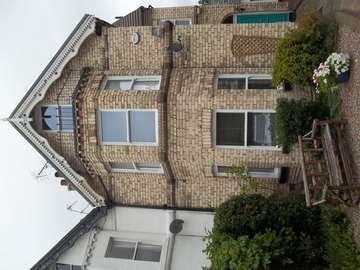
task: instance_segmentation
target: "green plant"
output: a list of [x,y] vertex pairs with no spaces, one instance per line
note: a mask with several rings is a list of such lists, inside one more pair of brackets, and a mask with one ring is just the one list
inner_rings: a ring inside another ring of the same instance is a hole
[[312,86],[312,77],[314,69],[323,61],[324,61],[333,48],[333,42],[330,42],[328,36],[334,36],[335,29],[332,22],[326,21],[320,21],[315,12],[310,12],[302,18],[298,24],[298,28],[293,30],[280,39],[277,45],[273,66],[273,84],[278,85],[283,81],[288,81],[290,84],[304,86]]
[[[295,199],[280,195],[273,195],[268,198],[258,195],[241,195],[233,198],[221,205],[216,211],[213,230],[206,236],[207,246],[206,251],[212,263],[211,270],[220,269],[323,269],[316,266],[323,265],[321,254],[320,243],[317,238],[320,230],[320,210],[316,208],[306,208],[302,199]],[[224,247],[223,242],[231,239],[232,247],[228,246]],[[282,245],[275,241],[266,242],[274,235]],[[252,249],[253,253],[244,252],[248,248]],[[242,243],[234,243],[238,240]]]
[[320,119],[320,120],[328,118],[330,115],[330,110],[327,103],[325,99],[319,99],[316,101],[310,101],[305,99],[295,100],[289,100],[285,98],[279,98],[277,104],[275,120],[275,132],[276,140],[277,144],[291,146],[297,142],[299,135],[303,135],[311,130],[312,124],[314,119]]
[[324,259],[328,262],[329,266],[328,270],[356,270],[360,269],[360,253],[354,244],[352,238],[352,227],[350,222],[345,216],[345,215],[338,210],[327,207],[322,207],[322,224],[321,228],[322,230],[323,240],[325,252]]

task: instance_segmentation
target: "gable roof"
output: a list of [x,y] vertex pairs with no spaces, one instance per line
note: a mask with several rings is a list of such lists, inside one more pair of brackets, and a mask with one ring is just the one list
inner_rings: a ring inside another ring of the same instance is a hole
[[80,237],[94,228],[99,220],[107,215],[107,207],[99,207],[95,208],[87,215],[67,234],[48,252],[29,270],[44,270],[56,263],[57,259],[66,251],[73,246],[73,245]]
[[49,63],[11,114],[7,119],[11,124],[56,170],[60,172],[89,203],[94,206],[101,206],[105,205],[104,198],[94,191],[87,182],[85,178],[72,169],[68,162],[52,148],[46,139],[41,136],[32,128],[30,115],[35,105],[43,99],[47,90],[52,83],[61,76],[62,71],[65,66],[77,53],[81,45],[88,36],[98,31],[99,24],[104,24],[104,22],[91,15],[85,15],[81,20]]

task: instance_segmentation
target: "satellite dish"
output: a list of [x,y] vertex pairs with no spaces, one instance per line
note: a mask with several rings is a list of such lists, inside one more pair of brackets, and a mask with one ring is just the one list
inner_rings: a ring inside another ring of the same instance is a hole
[[183,227],[184,220],[178,219],[176,219],[172,221],[170,225],[169,229],[171,233],[176,234],[182,231]]

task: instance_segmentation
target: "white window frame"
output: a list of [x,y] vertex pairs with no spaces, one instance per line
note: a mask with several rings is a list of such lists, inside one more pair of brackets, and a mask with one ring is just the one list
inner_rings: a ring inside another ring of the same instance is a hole
[[[255,110],[257,109],[252,110],[248,110],[228,109],[219,109],[214,111],[213,116],[213,143],[216,148],[220,148],[241,149],[249,149],[268,150],[281,151],[282,149],[279,145],[274,146],[255,146],[247,145],[247,141],[248,117],[248,113],[275,113],[275,110]],[[216,117],[217,113],[243,113],[245,114],[244,121],[244,126],[245,124],[244,131],[244,146],[230,145],[217,145],[216,142],[216,127],[217,129]]]
[[[101,145],[129,145],[150,146],[158,146],[158,110],[156,109],[100,109],[99,111],[98,109],[97,121],[98,121],[97,125],[98,135],[99,141]],[[130,126],[129,115],[130,111],[154,112],[155,112],[155,142],[132,142],[131,143],[129,134],[130,132]],[[126,113],[127,133],[127,142],[104,142],[102,139],[102,132],[101,113],[104,112],[124,112]]]
[[[156,164],[157,166],[158,164],[160,168],[158,169],[149,169],[151,168],[145,169],[140,169],[138,165],[136,164],[141,163],[146,164],[146,162],[134,162],[130,161],[132,162],[118,162],[120,163],[124,163],[133,164],[131,165],[135,168],[133,169],[126,169],[112,168],[111,166],[111,162],[108,162],[107,165],[111,171],[112,172],[117,172],[136,173],[146,173],[163,174],[164,172],[163,167],[161,163]],[[114,163],[116,163],[115,161]]]
[[[179,20],[185,20],[189,21],[189,25],[192,25],[192,19],[190,18],[174,18],[170,19],[162,19],[160,20],[160,24],[164,23],[165,21],[169,21],[173,23],[174,26],[177,26],[176,21]],[[184,24],[183,26],[185,26]]]
[[[276,179],[280,178],[280,174],[281,170],[279,167],[273,167],[274,171],[273,173],[261,172],[249,172],[249,174],[251,177],[260,178],[272,178]],[[214,165],[213,168],[214,176],[221,177],[226,177],[230,176],[225,173],[221,172],[218,171],[218,167],[227,167],[231,168],[232,167],[237,167],[235,166],[218,165]],[[260,168],[250,168],[254,170],[258,169],[262,169]]]
[[[159,75],[150,75],[148,76],[106,76],[101,85],[101,89],[104,90],[111,90],[109,89],[105,89],[105,88],[107,81],[112,80],[131,80],[131,85],[130,89],[125,90],[121,89],[114,89],[112,90],[123,91],[159,91],[161,86],[161,76]],[[133,89],[135,81],[158,81],[158,89],[154,89],[148,90],[147,89],[141,90],[135,90]]]
[[[150,263],[161,263],[163,255],[164,249],[164,245],[161,244],[157,242],[156,243],[152,241],[147,241],[131,240],[118,238],[114,237],[110,237],[108,241],[107,250],[106,248],[105,257],[107,258],[125,260],[138,261],[142,261]],[[139,243],[141,243],[151,245],[156,245],[161,247],[161,251],[159,261],[151,261],[137,260],[135,259]],[[110,257],[109,255],[111,251],[113,241],[126,242],[135,244],[135,247],[132,259],[119,258],[115,257]]]
[[[277,86],[272,89],[250,89],[248,88],[248,84],[249,78],[265,79],[269,79],[272,80],[272,75],[270,74],[220,74],[216,77],[215,84],[215,88],[221,90],[232,91],[247,90],[270,91],[277,90]],[[227,78],[231,79],[233,78],[237,78],[241,79],[244,78],[245,80],[245,88],[243,89],[224,89],[218,88],[218,80],[221,79],[227,79]]]
[[[41,125],[41,129],[45,132],[54,133],[52,132],[56,132],[73,133],[74,131],[74,123],[73,125],[73,129],[60,129],[60,122],[59,124],[60,119],[61,118],[57,117],[57,129],[52,129],[46,130],[48,129],[43,129],[42,122],[43,120],[42,113],[41,109],[44,107],[55,107],[57,110],[57,115],[59,112],[59,107],[70,107],[73,111],[73,106],[70,104],[63,105],[51,104],[43,104],[45,105],[41,105],[40,109]],[[73,116],[71,119],[74,121]]]

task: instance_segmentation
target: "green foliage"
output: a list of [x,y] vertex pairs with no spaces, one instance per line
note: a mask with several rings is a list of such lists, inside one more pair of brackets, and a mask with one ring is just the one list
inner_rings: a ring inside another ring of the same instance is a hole
[[316,101],[310,101],[305,99],[297,100],[289,100],[285,98],[280,98],[277,103],[275,125],[275,130],[276,142],[281,145],[285,145],[290,146],[297,142],[299,135],[303,135],[310,131],[312,126],[313,120],[316,119],[322,120],[328,118],[330,115],[330,110],[327,103],[321,98]]
[[245,166],[239,166],[237,167],[233,167],[230,173],[229,172],[229,176],[234,177],[241,177],[241,178],[245,185],[243,186],[241,190],[241,194],[253,193],[257,191],[258,187],[258,184],[255,177],[252,177],[249,173],[248,168]]
[[324,238],[325,247],[325,254],[324,258],[329,264],[329,270],[356,270],[360,269],[360,254],[358,250],[353,243],[352,236],[352,228],[351,224],[347,218],[340,212],[336,210],[326,207],[324,207],[322,217],[323,215],[322,226],[322,234]]
[[[309,209],[305,207],[303,200],[293,199],[286,196],[278,195],[273,195],[268,198],[254,194],[252,195],[243,195],[234,197],[221,205],[216,211],[214,219],[214,228],[207,238],[208,242],[206,251],[212,261],[216,261],[215,265],[218,265],[238,259],[239,268],[221,268],[214,266],[209,269],[246,269],[242,267],[245,259],[241,256],[245,256],[250,261],[254,263],[254,268],[247,268],[250,269],[317,269],[305,267],[321,264],[322,260],[320,254],[319,241],[316,239],[320,229],[320,212],[318,208]],[[242,238],[241,246],[256,247],[256,252],[251,254],[240,255],[236,253],[239,252],[238,245],[235,254],[227,261],[222,249],[225,247],[222,246],[224,239],[239,239],[240,235],[248,238]],[[276,235],[278,241],[285,244],[281,247],[274,241],[261,243],[258,241],[271,238],[272,235]],[[297,268],[298,264],[306,268]],[[272,249],[275,253],[268,253]],[[257,259],[259,255],[262,260]],[[287,268],[282,268],[285,264]]]
[[276,50],[273,67],[273,84],[278,85],[283,81],[288,81],[290,84],[304,86],[308,86],[312,84],[312,77],[314,69],[318,67],[319,63],[325,60],[333,48],[334,44],[329,37],[334,37],[336,28],[332,22],[326,21],[320,21],[317,17],[315,13],[308,13],[299,23],[297,28],[286,34],[283,38],[279,40]]
[[352,241],[351,223],[337,210],[326,207],[307,208],[302,198],[292,198],[285,195],[273,195],[267,198],[256,194],[236,196],[224,203],[216,210],[213,229],[205,238],[207,247],[204,251],[212,262],[208,270],[249,270],[253,269],[268,270],[274,269],[279,270],[318,270],[322,269],[335,270],[351,270],[360,269],[360,260],[359,253]]

